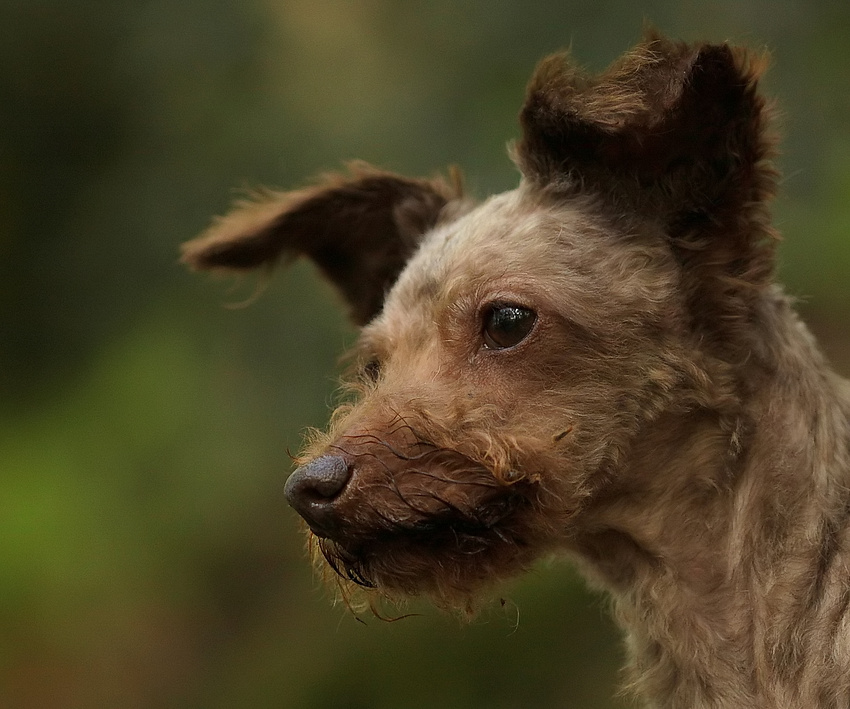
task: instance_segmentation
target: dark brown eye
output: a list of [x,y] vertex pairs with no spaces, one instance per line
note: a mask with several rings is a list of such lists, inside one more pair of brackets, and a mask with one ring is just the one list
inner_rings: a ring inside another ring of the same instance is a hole
[[494,350],[510,348],[522,341],[530,332],[537,318],[536,313],[529,309],[518,305],[506,304],[495,304],[485,311],[482,333],[485,347]]

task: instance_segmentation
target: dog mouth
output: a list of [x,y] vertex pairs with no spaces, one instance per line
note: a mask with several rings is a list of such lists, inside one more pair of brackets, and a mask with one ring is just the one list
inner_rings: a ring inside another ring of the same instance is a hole
[[416,518],[394,521],[387,520],[373,528],[354,530],[350,528],[329,535],[317,536],[317,548],[331,569],[342,578],[366,588],[376,588],[416,595],[434,584],[438,577],[452,576],[456,581],[475,573],[476,566],[509,549],[518,549],[527,546],[514,521],[530,499],[518,489],[509,489],[473,511],[464,511],[451,507]]
[[464,585],[462,579],[488,576],[482,569],[497,557],[514,554],[529,545],[522,527],[523,509],[533,504],[535,484],[526,479],[503,480],[483,465],[453,451],[417,443],[415,450],[400,451],[397,447],[348,443],[298,469],[288,479],[285,492],[291,505],[303,517],[314,536],[313,547],[339,576],[360,586],[415,595],[437,585]]

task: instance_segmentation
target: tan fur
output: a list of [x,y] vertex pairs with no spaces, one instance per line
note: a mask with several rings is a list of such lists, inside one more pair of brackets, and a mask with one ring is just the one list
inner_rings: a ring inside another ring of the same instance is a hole
[[[239,251],[258,237],[270,254],[305,253],[318,261],[365,323],[357,346],[350,402],[336,412],[328,433],[314,435],[286,493],[311,526],[310,544],[320,565],[333,570],[348,603],[369,605],[378,597],[430,596],[438,605],[472,611],[483,590],[552,551],[571,555],[591,580],[609,591],[628,646],[630,688],[655,707],[847,707],[850,702],[850,385],[833,374],[779,287],[772,284],[774,238],[767,207],[776,180],[768,107],[756,90],[765,59],[722,45],[684,45],[652,35],[599,77],[585,75],[562,54],[544,61],[533,76],[522,113],[523,137],[513,152],[524,176],[519,188],[475,206],[442,182],[412,181],[380,173],[380,200],[354,176],[343,188],[336,179],[308,194],[315,207],[294,234],[287,221],[302,194],[239,213],[185,252],[196,266],[212,248],[219,266],[242,266]],[[537,318],[524,338],[502,349],[486,346],[488,314],[507,304],[533,311]],[[372,267],[334,272],[352,239]],[[353,285],[380,271],[387,294],[375,309],[375,291]]]

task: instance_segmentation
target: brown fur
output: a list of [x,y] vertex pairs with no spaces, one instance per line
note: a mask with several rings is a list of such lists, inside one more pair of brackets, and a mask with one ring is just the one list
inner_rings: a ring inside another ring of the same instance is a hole
[[[685,45],[651,35],[599,77],[586,75],[561,54],[542,61],[530,83],[521,116],[523,134],[513,153],[524,178],[517,189],[475,206],[441,180],[410,180],[358,166],[351,177],[331,177],[313,188],[242,207],[184,251],[192,266],[244,269],[273,261],[285,253],[310,255],[340,289],[363,328],[357,350],[353,402],[338,409],[328,433],[314,436],[288,486],[289,498],[311,526],[311,545],[338,574],[346,598],[358,587],[384,596],[427,595],[441,605],[469,609],[487,585],[525,569],[542,554],[559,550],[575,557],[592,580],[610,591],[629,649],[631,687],[656,707],[847,707],[850,702],[850,385],[833,374],[772,277],[774,238],[767,207],[776,182],[768,109],[756,86],[765,59],[725,45]],[[537,317],[525,336],[503,348],[488,346],[490,315],[507,305],[525,308]]]

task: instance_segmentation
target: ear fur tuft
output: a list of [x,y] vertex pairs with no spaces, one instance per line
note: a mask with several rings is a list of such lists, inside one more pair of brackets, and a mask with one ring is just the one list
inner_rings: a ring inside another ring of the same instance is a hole
[[459,172],[453,170],[450,183],[440,177],[428,180],[406,178],[377,169],[361,162],[349,163],[349,174],[330,173],[323,176],[315,186],[288,192],[262,191],[250,200],[239,202],[229,214],[216,220],[204,234],[183,246],[182,261],[196,270],[245,271],[273,265],[282,257],[307,256],[315,262],[323,273],[339,290],[350,305],[352,321],[361,326],[380,311],[385,295],[426,232],[452,211],[445,208],[462,200],[462,186]]
[[[758,80],[767,65],[767,56],[720,44],[674,42],[650,30],[642,42],[599,75],[591,75],[575,65],[565,52],[542,60],[529,83],[520,117],[523,135],[513,155],[527,181],[538,188],[556,195],[580,192],[594,194],[623,211],[662,222],[672,239],[693,246],[710,235],[723,233],[736,242],[737,255],[766,236],[772,241],[765,207],[775,191],[777,174],[770,160],[775,156],[775,137],[769,129],[771,110],[757,90]],[[745,257],[744,272],[733,276],[762,281],[770,275],[773,262],[759,264]]]

